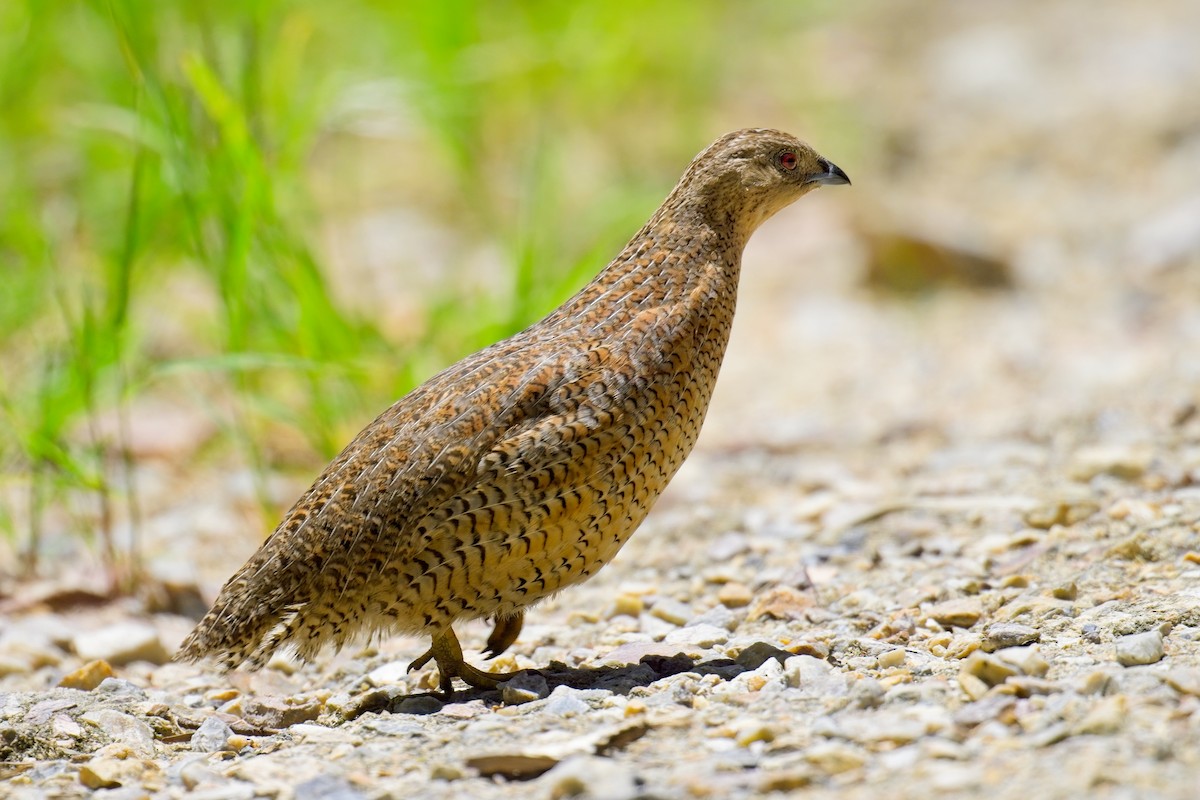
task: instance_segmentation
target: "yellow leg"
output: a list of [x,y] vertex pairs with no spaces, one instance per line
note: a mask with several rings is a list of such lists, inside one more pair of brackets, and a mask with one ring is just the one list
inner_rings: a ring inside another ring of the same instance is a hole
[[495,658],[504,652],[518,637],[523,627],[524,611],[520,610],[511,616],[494,618],[495,626],[487,641],[487,646],[484,652],[487,658]]
[[482,671],[465,662],[460,645],[452,629],[447,627],[443,632],[433,638],[431,648],[412,662],[409,667],[410,672],[424,666],[431,660],[436,662],[440,675],[440,686],[447,699],[453,695],[453,678],[458,677],[474,688],[489,689],[495,688],[500,683],[510,679],[520,672],[492,673]]
[[[511,616],[505,617],[493,617],[494,628],[488,639],[484,653],[487,658],[494,658],[505,652],[518,637],[523,627],[524,610],[519,610]],[[412,672],[425,666],[434,656],[432,647],[412,661],[407,671]]]

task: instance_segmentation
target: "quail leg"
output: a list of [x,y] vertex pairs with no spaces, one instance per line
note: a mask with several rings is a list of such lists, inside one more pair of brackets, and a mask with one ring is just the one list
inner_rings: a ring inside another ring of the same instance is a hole
[[[488,639],[486,648],[483,652],[488,659],[494,658],[505,652],[518,637],[523,627],[524,611],[519,609],[514,615],[506,617],[493,617],[494,628]],[[432,646],[411,662],[407,671],[412,672],[422,668],[435,656]]]
[[494,618],[495,626],[487,641],[484,653],[488,659],[494,658],[505,652],[518,637],[523,627],[524,611],[520,610],[511,616],[498,616]]
[[447,699],[453,695],[453,678],[458,677],[474,688],[493,689],[500,683],[510,679],[520,672],[496,673],[485,672],[470,665],[464,660],[461,647],[451,627],[433,638],[431,648],[412,662],[408,668],[410,672],[425,666],[431,659],[436,663],[440,674],[440,687]]

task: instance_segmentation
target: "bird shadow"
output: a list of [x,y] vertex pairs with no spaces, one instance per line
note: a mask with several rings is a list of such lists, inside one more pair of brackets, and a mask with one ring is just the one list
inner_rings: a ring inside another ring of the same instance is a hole
[[[634,688],[647,686],[659,680],[682,673],[695,673],[701,676],[716,675],[722,680],[729,680],[753,668],[732,659],[722,658],[698,662],[682,653],[675,655],[645,655],[635,664],[594,667],[571,667],[560,662],[552,662],[546,667],[521,671],[512,679],[521,686],[532,690],[531,700],[548,695],[561,685],[582,690],[597,689],[627,696]],[[384,711],[396,714],[427,715],[439,712],[447,702],[465,703],[480,699],[486,704],[507,705],[502,689],[482,689],[469,687],[455,690],[450,699],[439,693],[419,693],[392,695],[382,692],[363,697],[345,717],[347,721],[367,713]],[[544,689],[538,677],[545,681]]]

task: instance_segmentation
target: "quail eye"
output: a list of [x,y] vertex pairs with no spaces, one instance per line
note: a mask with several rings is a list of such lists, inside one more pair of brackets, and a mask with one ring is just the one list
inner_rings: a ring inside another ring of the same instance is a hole
[[798,164],[798,158],[795,152],[787,151],[779,155],[779,164],[785,169],[789,171],[795,170]]

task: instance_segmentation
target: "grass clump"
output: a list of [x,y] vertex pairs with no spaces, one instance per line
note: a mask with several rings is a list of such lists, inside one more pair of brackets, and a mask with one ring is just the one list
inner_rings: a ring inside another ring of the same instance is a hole
[[[732,9],[701,3],[412,2],[277,0],[164,3],[142,0],[45,3],[7,0],[0,13],[0,267],[5,282],[0,298],[0,524],[31,571],[51,534],[96,530],[96,547],[117,575],[136,576],[137,466],[130,444],[131,408],[152,395],[194,403],[219,419],[224,441],[261,477],[296,453],[307,470],[334,454],[353,432],[386,404],[446,362],[534,321],[592,275],[646,216],[687,158],[717,132],[753,121],[748,112],[766,106],[777,122],[807,100],[791,83],[763,83],[773,47],[780,53],[827,4],[748,3]],[[399,205],[418,210],[420,220],[450,232],[448,255],[408,254],[413,263],[437,261],[399,327],[380,324],[397,299],[357,286],[353,265],[328,258],[330,220],[352,220]],[[745,52],[738,60],[725,57],[734,39]],[[300,443],[291,449],[272,446],[280,435]]]

